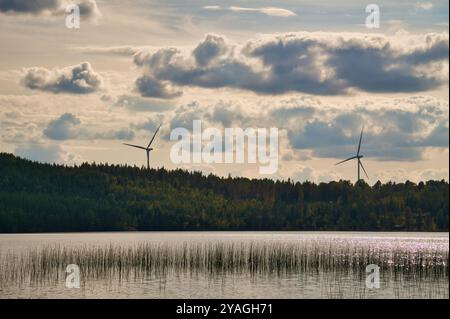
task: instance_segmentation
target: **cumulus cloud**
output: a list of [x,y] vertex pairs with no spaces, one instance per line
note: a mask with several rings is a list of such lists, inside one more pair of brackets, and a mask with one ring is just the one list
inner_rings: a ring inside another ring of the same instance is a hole
[[[183,127],[191,131],[193,120],[201,119],[204,127],[278,127],[282,145],[282,155],[284,160],[305,160],[313,158],[346,158],[355,154],[361,129],[364,125],[363,145],[361,150],[363,155],[377,161],[417,161],[425,159],[430,148],[443,149],[448,148],[449,142],[448,132],[449,126],[447,101],[422,96],[406,98],[369,100],[357,99],[330,105],[319,98],[275,99],[268,102],[264,99],[259,100],[256,107],[243,102],[233,101],[219,101],[210,104],[197,102],[180,105],[165,116],[164,122],[170,122],[170,128]],[[256,111],[250,110],[255,107]]]
[[36,67],[25,69],[23,77],[21,81],[22,85],[30,89],[57,93],[86,94],[98,91],[101,87],[103,82],[102,78],[98,73],[94,71],[89,62],[82,62],[80,64],[59,69],[54,69],[50,70],[43,67]]
[[75,138],[78,134],[78,128],[81,123],[82,122],[71,113],[66,113],[62,115],[57,119],[52,120],[44,131],[43,130],[44,135],[51,139],[60,140],[64,140],[71,139]]
[[174,98],[179,96],[183,93],[176,88],[168,81],[163,81],[157,80],[152,77],[147,75],[142,75],[144,76],[138,78],[135,83],[138,91],[143,97],[151,97],[156,98],[169,99]]
[[108,139],[113,139],[130,140],[134,138],[134,132],[128,129],[124,129],[104,131],[98,131],[87,126],[82,126],[81,120],[71,113],[64,113],[58,118],[49,122],[47,126],[43,131],[43,134],[48,138],[54,140],[68,140],[72,139],[85,140]]
[[216,5],[212,5],[208,6],[204,6],[203,9],[207,10],[216,11],[225,11],[241,13],[258,13],[263,14],[268,16],[281,17],[291,17],[297,15],[293,11],[286,9],[275,7],[266,7],[254,8],[234,6],[227,7],[223,7]]
[[209,64],[213,59],[216,59],[224,55],[228,50],[228,48],[224,38],[213,34],[208,34],[205,40],[196,47],[193,51],[193,55],[198,66],[205,66]]
[[77,0],[73,1],[63,0],[0,0],[0,12],[18,14],[41,15],[64,15],[66,6],[73,3],[78,5],[80,10],[80,16],[83,18],[91,19],[99,17],[101,15],[95,0]]
[[449,46],[447,34],[430,34],[410,41],[406,41],[407,45],[401,44],[393,37],[377,35],[324,33],[294,33],[288,34],[269,35],[248,41],[242,45],[231,44],[226,38],[216,35],[208,35],[188,54],[178,48],[163,48],[156,51],[142,50],[135,54],[134,59],[135,64],[143,69],[143,75],[136,82],[137,89],[144,96],[170,98],[182,94],[178,87],[189,86],[208,88],[234,88],[262,94],[282,94],[288,92],[301,92],[320,95],[331,95],[346,94],[355,89],[368,92],[414,92],[431,90],[448,83],[448,70],[443,66],[448,65]]
[[365,124],[365,131],[363,137],[362,153],[366,156],[379,160],[390,161],[415,161],[423,159],[425,150],[429,147],[448,148],[449,142],[448,131],[449,127],[448,112],[437,106],[432,106],[420,103],[415,110],[397,108],[391,109],[384,108],[374,109],[364,107],[342,110],[324,109],[316,111],[308,117],[303,116],[294,118],[295,127],[291,125],[287,128],[289,141],[294,149],[305,150],[312,150],[312,155],[316,157],[341,158],[355,155],[361,127]]

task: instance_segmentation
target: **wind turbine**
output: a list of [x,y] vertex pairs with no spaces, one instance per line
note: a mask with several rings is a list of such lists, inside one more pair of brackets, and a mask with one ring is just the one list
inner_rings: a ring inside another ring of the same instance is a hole
[[361,158],[363,158],[363,155],[360,155],[360,151],[362,138],[363,132],[363,128],[362,128],[360,136],[358,148],[356,156],[351,157],[344,160],[335,164],[336,165],[338,165],[345,162],[350,160],[357,159],[358,163],[357,171],[358,173],[358,182],[360,179],[360,168],[362,168],[367,178],[369,178],[367,173],[362,163]]
[[152,152],[153,148],[150,148],[151,145],[153,141],[161,126],[162,125],[160,125],[155,132],[149,143],[147,147],[140,146],[138,145],[123,143],[123,144],[128,146],[137,148],[145,150],[147,155],[147,169],[149,169],[150,168],[149,163],[149,155],[151,150]]

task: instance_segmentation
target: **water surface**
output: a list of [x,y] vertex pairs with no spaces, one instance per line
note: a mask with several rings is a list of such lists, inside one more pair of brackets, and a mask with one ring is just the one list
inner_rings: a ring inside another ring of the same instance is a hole
[[[312,232],[109,232],[101,233],[4,234],[0,234],[0,298],[6,298],[448,298],[448,233]],[[76,263],[80,269],[81,288],[66,288],[65,269],[69,263]],[[369,288],[366,284],[365,268],[370,262],[380,266],[380,288]]]

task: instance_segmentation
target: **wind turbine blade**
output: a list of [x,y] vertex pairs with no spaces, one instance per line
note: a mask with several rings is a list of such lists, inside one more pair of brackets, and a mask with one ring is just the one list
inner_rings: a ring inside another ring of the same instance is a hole
[[357,156],[359,155],[360,151],[361,144],[363,132],[364,126],[361,131],[359,142],[357,154]]
[[157,129],[149,143],[147,148],[149,148],[153,141],[161,126],[161,124]]
[[363,170],[367,178],[369,179],[369,177],[361,161],[359,161],[359,163],[361,166],[361,167]]
[[342,161],[339,162],[334,165],[338,165],[345,162],[350,160],[358,158],[356,157],[358,156],[355,156],[351,157]]
[[137,148],[146,150],[146,148],[141,146],[131,144],[123,143],[125,145]]

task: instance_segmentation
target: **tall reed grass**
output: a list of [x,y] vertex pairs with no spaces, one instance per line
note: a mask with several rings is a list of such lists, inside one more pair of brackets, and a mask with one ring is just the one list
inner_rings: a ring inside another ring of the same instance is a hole
[[69,263],[78,265],[83,279],[94,279],[129,280],[150,276],[163,277],[170,273],[183,273],[215,275],[227,273],[248,273],[252,275],[267,275],[274,276],[289,273],[326,272],[350,272],[361,277],[365,275],[365,269],[368,264],[376,264],[384,271],[395,275],[405,275],[417,278],[440,279],[448,280],[448,250],[439,249],[432,246],[424,249],[406,249],[396,246],[386,247],[349,245],[331,241],[325,243],[312,241],[298,242],[241,242],[226,241],[222,242],[203,242],[163,243],[150,242],[127,247],[115,245],[103,246],[82,246],[76,247],[50,246],[19,252],[3,252],[0,256],[0,286],[30,282],[36,284],[47,281],[59,280],[65,276],[64,270]]

